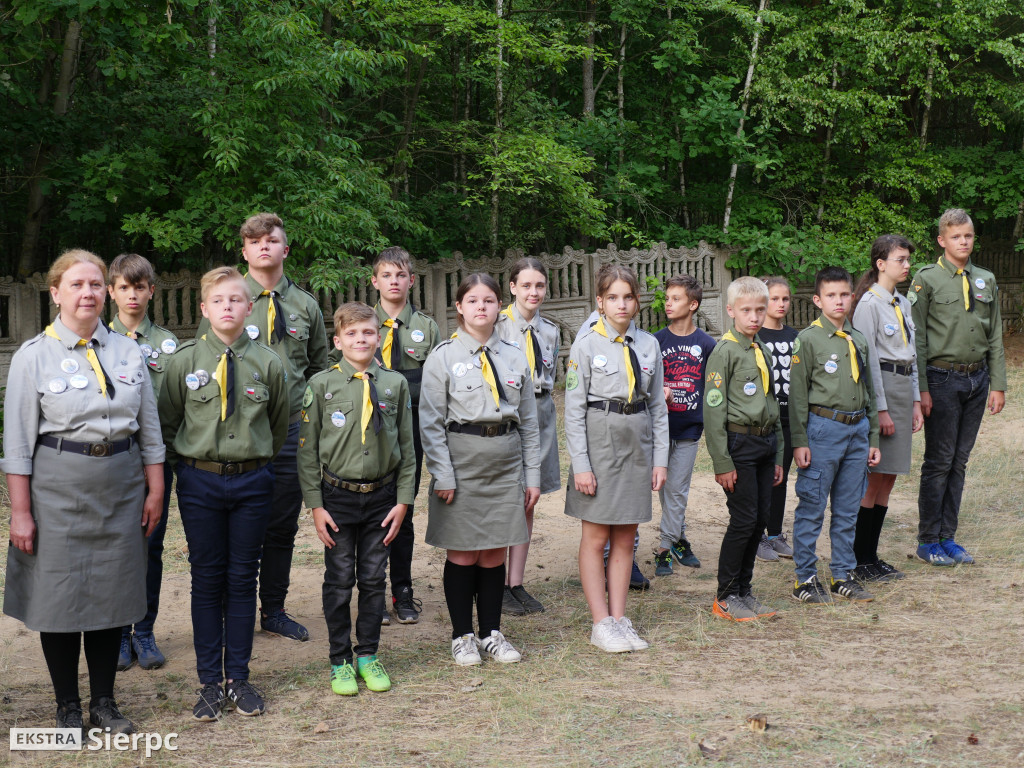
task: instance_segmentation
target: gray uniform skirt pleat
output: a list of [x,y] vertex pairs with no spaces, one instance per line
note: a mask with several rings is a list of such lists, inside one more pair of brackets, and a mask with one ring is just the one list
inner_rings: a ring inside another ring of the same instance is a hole
[[588,453],[597,484],[596,496],[588,496],[575,489],[573,473],[570,471],[567,487],[565,514],[586,521],[599,524],[639,524],[652,520],[653,431],[648,413],[629,415],[610,413],[588,408],[586,416],[586,429]]
[[538,395],[536,399],[537,413],[537,418],[540,429],[540,443],[541,471],[540,490],[542,494],[552,493],[560,490],[560,460],[558,448],[557,429],[557,414],[553,398],[549,393],[544,395]]
[[431,480],[429,491],[428,523],[425,538],[426,543],[439,548],[470,551],[507,547],[529,541],[524,508],[525,498],[522,449],[519,432],[516,430],[504,436],[486,437],[447,432],[447,442],[456,479],[455,495],[451,504],[447,504],[433,493],[435,481]]
[[914,385],[911,377],[900,375],[894,372],[882,371],[881,376],[889,416],[893,419],[895,430],[892,436],[879,435],[879,446],[881,453],[881,460],[878,465],[869,469],[870,472],[886,474],[908,474],[911,467],[911,451],[913,420]]
[[71,454],[40,446],[35,453],[31,483],[32,512],[38,529],[33,556],[9,546],[3,612],[23,622],[30,630],[45,632],[81,632],[125,626],[140,620],[146,615],[146,540],[141,524],[145,491],[144,475],[138,446],[134,445],[129,451],[105,458]]

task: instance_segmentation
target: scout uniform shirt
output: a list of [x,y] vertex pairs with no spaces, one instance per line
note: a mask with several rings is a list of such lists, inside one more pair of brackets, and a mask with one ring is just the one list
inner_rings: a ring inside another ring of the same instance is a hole
[[288,434],[289,399],[282,360],[266,346],[250,339],[244,332],[231,345],[234,373],[234,411],[225,415],[228,402],[222,404],[221,385],[215,376],[227,346],[211,331],[198,338],[181,344],[167,363],[159,404],[159,414],[169,461],[173,463],[179,458],[225,463],[273,459],[283,445]]
[[[752,342],[733,326],[717,344],[708,359],[706,367],[704,405],[703,412],[706,442],[716,475],[736,470],[728,450],[727,429],[728,424],[762,428],[773,428],[777,441],[776,465],[783,465],[784,440],[781,425],[779,405],[774,395],[769,366],[771,356],[766,346],[758,339]],[[762,369],[758,364],[756,349],[760,349]]]
[[[297,418],[308,379],[314,374],[328,368],[327,339],[323,315],[316,299],[284,276],[271,291],[276,293],[277,302],[275,306],[270,295],[262,295],[265,289],[247,272],[245,280],[250,289],[253,307],[245,328],[248,337],[268,347],[279,356],[287,374],[288,407],[290,414]],[[210,322],[204,317],[196,333],[197,338],[210,332]],[[270,321],[270,311],[273,307],[274,325]]]
[[[797,336],[792,361],[789,409],[792,447],[809,447],[807,432],[809,406],[813,405],[840,411],[853,412],[865,409],[870,424],[869,447],[878,448],[879,428],[871,375],[868,345],[862,334],[854,328],[846,317],[842,331],[847,337],[840,336],[832,321],[822,314]],[[858,355],[851,357],[850,338],[855,345]],[[854,382],[853,373],[854,361],[858,368],[858,381]]]
[[366,402],[364,381],[354,376],[356,369],[343,358],[340,364],[312,376],[304,394],[298,453],[298,475],[305,505],[311,509],[324,506],[321,489],[322,467],[341,480],[369,482],[397,473],[397,503],[412,505],[415,497],[414,478],[415,464],[409,384],[401,375],[381,368],[373,361],[367,369],[375,390],[382,422],[379,432],[375,431],[372,420],[363,428],[363,409],[374,407]]
[[915,276],[907,296],[913,306],[912,313],[917,330],[918,381],[921,392],[928,392],[926,366],[934,361],[959,364],[968,364],[987,361],[992,391],[1005,391],[1007,386],[999,296],[994,274],[968,261],[960,275],[956,268],[943,254],[936,263],[923,266]]
[[[436,490],[455,489],[455,475],[447,445],[445,426],[453,422],[489,426],[515,421],[520,432],[526,487],[540,487],[539,428],[536,415],[536,403],[525,355],[508,342],[501,340],[496,330],[483,346],[466,332],[461,330],[451,338],[440,343],[431,354],[424,369],[421,402],[421,437],[428,470],[434,479]],[[484,348],[494,366],[494,377],[505,394],[496,405],[492,387],[485,379],[482,366]]]
[[565,412],[565,432],[574,475],[593,471],[588,450],[586,423],[589,402],[610,400],[628,404],[646,400],[649,409],[653,435],[653,458],[650,465],[657,467],[668,467],[669,443],[667,407],[663,392],[663,370],[660,345],[653,335],[641,330],[631,321],[624,338],[636,354],[642,372],[631,393],[623,345],[614,341],[616,334],[609,324],[605,331],[611,338],[595,330],[597,324],[581,329],[572,347],[566,377]]
[[162,382],[167,360],[176,351],[179,341],[171,332],[153,323],[148,316],[144,316],[134,336],[120,320],[116,314],[114,319],[110,321],[109,326],[115,333],[127,336],[134,339],[139,347],[147,366],[153,386],[154,396],[158,402]]
[[[501,337],[518,348],[526,355],[528,363],[533,360],[531,366],[535,394],[548,393],[553,390],[555,378],[555,367],[558,355],[559,343],[559,329],[553,322],[542,317],[538,311],[530,322],[523,318],[513,301],[498,317],[497,329]],[[528,329],[531,339],[529,343],[525,340]]]
[[138,442],[143,465],[161,464],[165,455],[152,388],[139,348],[127,338],[110,333],[101,322],[93,333],[95,357],[109,381],[102,382],[108,393],[102,394],[100,381],[87,356],[87,348],[80,337],[65,326],[58,316],[44,332],[24,343],[12,358],[5,397],[4,450],[3,471],[9,474],[31,475],[38,438],[45,435],[86,443],[112,443],[132,436]]
[[[880,364],[887,363],[911,367],[910,375],[914,385],[914,403],[919,401],[915,324],[911,317],[912,305],[908,299],[897,292],[891,294],[876,282],[858,301],[854,315],[855,325],[872,330],[870,337],[873,341],[875,354],[870,356],[871,380],[882,382]],[[878,387],[874,389],[877,411],[888,411],[888,406],[883,387]],[[883,333],[877,333],[873,329],[881,329]]]

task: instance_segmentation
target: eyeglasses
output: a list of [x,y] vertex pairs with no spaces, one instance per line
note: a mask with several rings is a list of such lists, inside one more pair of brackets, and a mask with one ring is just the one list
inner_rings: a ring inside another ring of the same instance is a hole
[[908,258],[903,258],[893,259],[888,257],[884,260],[889,261],[893,261],[900,264],[906,265],[911,263],[911,260]]

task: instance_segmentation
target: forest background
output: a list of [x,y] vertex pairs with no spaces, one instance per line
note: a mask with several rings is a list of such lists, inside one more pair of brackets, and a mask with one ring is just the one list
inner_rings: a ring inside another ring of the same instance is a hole
[[883,232],[902,232],[923,246],[932,241],[936,217],[946,205],[965,206],[974,216],[981,243],[1021,248],[1024,223],[1024,4],[1019,0],[542,0],[0,0],[0,274],[24,276],[42,269],[64,247],[87,247],[109,257],[127,249],[146,254],[160,270],[197,269],[238,258],[237,226],[254,210],[275,210],[285,218],[293,249],[288,270],[320,287],[364,275],[366,258],[387,243],[402,243],[420,259],[497,254],[508,248],[554,252],[572,246],[716,243],[736,248],[730,267],[804,277],[826,262],[863,268],[870,239]]

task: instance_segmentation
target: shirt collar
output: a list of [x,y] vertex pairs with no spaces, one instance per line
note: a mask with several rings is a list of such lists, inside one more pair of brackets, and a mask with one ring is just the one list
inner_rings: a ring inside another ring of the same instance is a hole
[[462,344],[469,353],[474,354],[479,352],[483,346],[491,350],[495,350],[500,342],[500,337],[495,329],[487,341],[482,345],[472,336],[467,332],[461,329],[457,332],[456,341]]
[[[264,290],[268,290],[252,277],[251,273],[246,272],[245,279],[252,292],[252,298],[254,302],[262,294]],[[283,275],[279,281],[271,290],[275,292],[280,296],[284,296],[285,293],[290,284],[287,277]]]
[[[154,324],[146,314],[140,323],[136,332],[137,336],[147,338],[151,337]],[[111,327],[113,331],[124,336],[128,334],[128,329],[119,318],[116,314],[111,322]]]
[[[250,347],[252,343],[247,333],[243,330],[239,337],[229,347],[237,358],[242,359]],[[214,332],[212,328],[204,334],[202,338],[214,354],[219,357],[225,351],[225,346],[223,342]]]
[[[958,268],[946,257],[945,253],[943,253],[939,260],[940,266],[949,274],[954,277],[956,277]],[[972,260],[969,258],[962,269],[965,274],[970,274],[973,268]]]
[[[346,381],[351,381],[357,371],[352,364],[342,357],[337,364],[340,372],[344,374]],[[375,381],[378,379],[381,370],[375,360],[371,360],[370,364],[367,369],[367,371]]]
[[841,330],[849,335],[853,332],[853,327],[848,316],[844,318],[843,328],[839,329],[836,328],[831,320],[825,316],[823,311],[816,320],[829,337],[834,336],[837,330]]
[[[407,326],[411,323],[412,309],[411,303],[407,300],[403,308],[396,318],[402,326]],[[391,318],[383,308],[379,301],[374,308],[382,328],[384,321]]]
[[[70,350],[76,347],[83,338],[69,329],[62,323],[59,313],[52,322],[52,325],[57,334],[62,345]],[[98,321],[97,326],[94,330],[90,338],[95,339],[101,347],[105,347],[108,339],[108,332],[103,323]]]

